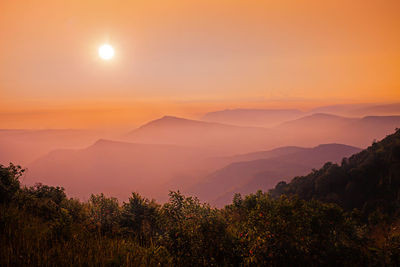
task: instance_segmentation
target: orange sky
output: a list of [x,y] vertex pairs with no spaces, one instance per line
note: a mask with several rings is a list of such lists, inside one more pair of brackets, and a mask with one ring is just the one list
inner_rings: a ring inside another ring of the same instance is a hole
[[[395,102],[400,100],[400,0],[312,1],[228,1],[150,0],[144,1],[58,0],[0,1],[0,99],[1,127],[66,127],[87,125],[88,120],[94,125],[120,123],[135,123],[164,113],[194,116],[206,110],[239,106],[244,107],[315,106],[326,103],[387,101]],[[112,44],[116,51],[115,58],[107,63],[97,57],[97,47],[105,42]],[[23,121],[23,113],[37,114],[34,120]],[[62,112],[69,115],[59,117]]]

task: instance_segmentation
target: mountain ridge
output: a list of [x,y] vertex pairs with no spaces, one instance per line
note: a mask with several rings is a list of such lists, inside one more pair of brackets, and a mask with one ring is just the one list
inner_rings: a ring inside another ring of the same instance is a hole
[[378,209],[387,213],[392,214],[400,209],[400,129],[397,129],[395,133],[387,136],[380,141],[374,143],[366,149],[345,159],[339,164],[334,164],[327,162],[323,167],[304,176],[297,176],[287,183],[283,181],[277,184],[269,193],[274,197],[278,197],[281,195],[295,195],[304,200],[315,199],[325,202],[334,202],[349,210],[356,208],[367,214]]
[[282,178],[290,178],[299,173],[305,174],[313,168],[320,166],[326,162],[326,160],[333,161],[338,161],[345,157],[361,150],[360,148],[341,144],[323,144],[310,148],[303,148],[299,151],[264,159],[259,159],[247,161],[235,162],[231,163],[224,167],[215,171],[211,174],[205,177],[203,181],[193,186],[190,192],[196,195],[201,199],[209,201],[214,204],[217,196],[226,195],[223,202],[216,202],[220,206],[229,202],[233,196],[234,192],[228,190],[228,188],[240,188],[247,183],[251,182],[257,174],[268,172],[275,174],[267,177],[258,184],[259,188],[253,188],[253,192],[260,188],[267,189],[271,188]]

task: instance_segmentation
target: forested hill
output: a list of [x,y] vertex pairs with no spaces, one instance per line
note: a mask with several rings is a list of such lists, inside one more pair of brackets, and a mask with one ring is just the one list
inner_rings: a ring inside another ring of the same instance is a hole
[[348,210],[357,208],[367,214],[378,209],[384,213],[391,214],[400,210],[400,129],[396,129],[395,133],[388,136],[379,142],[375,142],[368,148],[348,158],[344,158],[341,164],[326,163],[321,169],[315,170],[306,176],[296,177],[289,183],[281,182],[277,184],[275,188],[270,191],[270,194],[275,197],[282,195],[296,195],[300,198],[306,200],[315,199],[326,202],[333,202],[338,204]]
[[[280,183],[272,192],[275,196],[286,194],[298,194],[302,199],[283,196],[276,198],[260,191],[246,196],[236,194],[231,204],[221,209],[213,208],[194,197],[186,197],[179,192],[171,192],[169,201],[161,205],[134,192],[127,202],[119,203],[117,199],[100,194],[91,196],[88,202],[81,202],[67,197],[63,188],[38,184],[32,187],[21,186],[20,179],[25,170],[12,164],[6,167],[0,165],[0,266],[202,266],[400,266],[400,222],[398,214],[393,214],[399,208],[400,130],[380,142],[373,144],[370,148],[343,161],[342,166],[327,163],[322,169],[303,177],[297,177],[289,184]],[[346,212],[336,204],[304,200],[313,198],[336,202],[348,209],[359,206],[370,215],[367,220],[356,211]],[[377,207],[381,208],[381,212],[369,213]]]

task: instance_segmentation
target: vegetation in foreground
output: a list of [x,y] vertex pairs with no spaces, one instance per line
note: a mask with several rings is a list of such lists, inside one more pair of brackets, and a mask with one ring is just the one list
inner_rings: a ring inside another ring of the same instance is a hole
[[[128,202],[120,204],[117,199],[93,194],[87,203],[68,198],[62,188],[39,184],[33,187],[21,187],[19,180],[24,171],[21,167],[10,164],[8,167],[0,166],[0,266],[251,266],[352,266],[356,265],[377,266],[400,266],[399,173],[400,130],[347,160],[340,166],[329,164],[305,177],[297,178],[290,184],[281,184],[271,194],[260,192],[243,197],[236,195],[231,204],[222,209],[215,209],[193,197],[187,197],[178,192],[171,192],[169,201],[162,205],[133,193]],[[346,204],[352,202],[346,198],[346,191],[365,184],[361,190],[369,190],[367,196],[352,195],[358,209]],[[343,192],[323,199],[321,191],[315,190],[316,186],[330,192]],[[340,177],[341,183],[333,183],[333,177]],[[373,189],[369,182],[380,181]],[[301,182],[309,187],[297,186]],[[325,203],[318,200],[328,202],[332,200],[337,203]],[[364,179],[363,183],[353,177]],[[309,197],[310,192],[305,189],[314,190]]]

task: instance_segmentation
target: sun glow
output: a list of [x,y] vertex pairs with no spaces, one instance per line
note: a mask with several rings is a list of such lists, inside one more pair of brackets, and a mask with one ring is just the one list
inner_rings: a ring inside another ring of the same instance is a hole
[[112,46],[108,44],[104,44],[100,46],[98,50],[98,53],[101,59],[105,60],[109,60],[113,58],[114,54],[114,50]]

